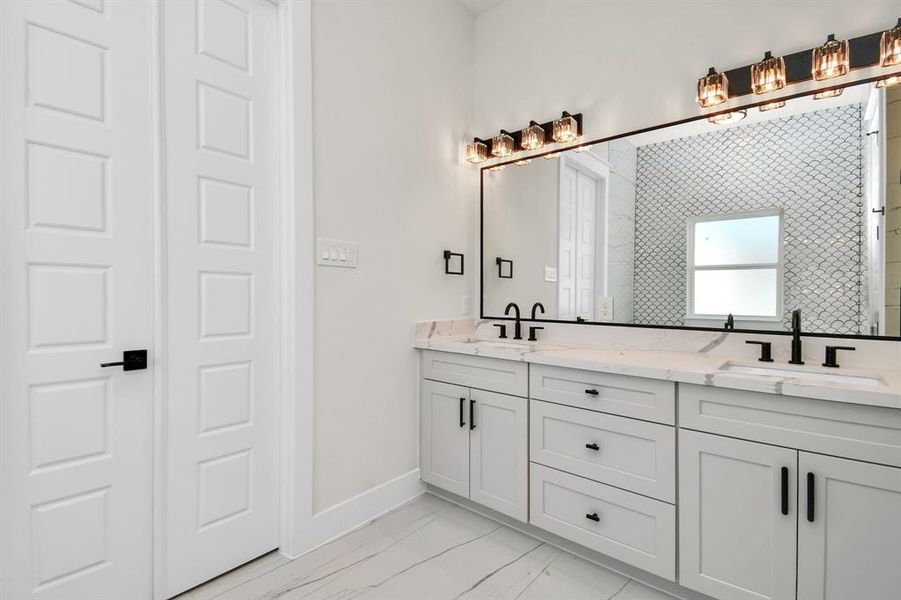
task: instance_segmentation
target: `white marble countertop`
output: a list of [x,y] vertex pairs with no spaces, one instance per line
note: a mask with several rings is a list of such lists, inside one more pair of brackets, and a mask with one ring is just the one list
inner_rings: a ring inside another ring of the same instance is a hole
[[[452,326],[439,330],[418,329],[414,348],[449,352],[625,375],[667,380],[677,382],[833,401],[901,409],[901,370],[872,370],[857,368],[829,369],[816,365],[794,366],[780,362],[762,363],[740,356],[732,357],[710,353],[705,348],[698,351],[682,351],[667,349],[624,348],[619,345],[605,345],[600,343],[552,341],[532,343],[493,339],[476,335],[475,331],[454,332]],[[738,373],[725,370],[731,365],[800,371],[798,377]],[[870,384],[809,380],[804,377],[804,373],[816,373],[826,376],[858,376],[877,380]],[[509,346],[494,345],[511,342]]]

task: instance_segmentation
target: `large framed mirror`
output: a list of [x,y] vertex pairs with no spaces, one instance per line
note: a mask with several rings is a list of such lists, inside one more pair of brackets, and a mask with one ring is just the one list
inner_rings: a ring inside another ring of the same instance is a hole
[[508,302],[517,302],[526,316],[536,301],[546,310],[537,320],[645,326],[723,329],[729,317],[737,330],[788,331],[792,310],[802,310],[805,333],[847,336],[901,337],[901,86],[882,88],[866,83],[843,88],[839,95],[821,98],[814,94],[793,98],[777,108],[752,107],[735,114],[744,118],[716,124],[704,117],[584,145],[576,149],[482,170],[481,317],[502,319]]

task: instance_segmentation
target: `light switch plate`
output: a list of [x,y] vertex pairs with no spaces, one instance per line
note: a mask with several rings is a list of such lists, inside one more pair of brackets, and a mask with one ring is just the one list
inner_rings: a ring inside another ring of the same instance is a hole
[[317,264],[321,266],[325,266],[349,268],[357,268],[357,246],[356,242],[333,240],[322,238],[317,239]]
[[556,282],[558,277],[557,278],[558,272],[556,267],[552,267],[546,266],[544,269],[545,273],[544,278],[546,282]]
[[598,297],[598,321],[609,321],[613,320],[614,310],[614,297]]

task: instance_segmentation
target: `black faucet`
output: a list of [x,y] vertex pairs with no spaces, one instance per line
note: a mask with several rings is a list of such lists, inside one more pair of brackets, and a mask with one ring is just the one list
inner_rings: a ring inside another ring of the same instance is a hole
[[727,319],[724,325],[724,329],[727,330],[734,330],[734,317],[732,313],[728,314]]
[[506,307],[504,312],[505,316],[509,315],[510,310],[511,308],[515,309],[515,321],[514,340],[522,340],[521,329],[521,319],[520,310],[517,304],[511,301]]
[[545,314],[545,308],[541,302],[535,302],[532,307],[531,312],[531,320],[536,320],[537,318],[536,314],[536,310],[540,308],[541,314]]
[[791,353],[791,358],[789,363],[800,365],[804,364],[802,353],[801,328],[801,313],[800,309],[792,310],[791,323],[792,330]]

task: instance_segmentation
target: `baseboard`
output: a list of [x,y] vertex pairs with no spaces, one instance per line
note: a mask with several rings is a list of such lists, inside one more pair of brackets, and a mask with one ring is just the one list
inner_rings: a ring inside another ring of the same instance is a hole
[[585,547],[529,524],[514,519],[462,497],[428,484],[425,491],[466,509],[503,524],[522,533],[581,558],[667,594],[679,600],[716,600],[708,596],[683,587],[674,582],[662,578]]
[[295,555],[288,555],[293,558],[315,549],[368,523],[382,515],[424,493],[426,488],[420,479],[420,471],[418,468],[379,485],[314,515]]

